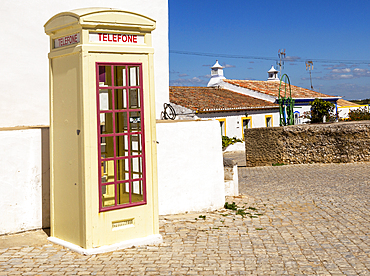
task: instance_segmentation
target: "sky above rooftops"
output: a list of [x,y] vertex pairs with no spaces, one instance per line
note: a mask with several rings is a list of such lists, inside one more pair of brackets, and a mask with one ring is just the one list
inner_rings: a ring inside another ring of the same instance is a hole
[[206,86],[210,78],[210,68],[217,59],[224,67],[224,76],[229,79],[267,80],[267,71],[273,66],[278,70],[278,50],[285,50],[286,55],[282,72],[289,76],[291,84],[310,89],[311,85],[309,72],[306,68],[306,61],[313,61],[312,82],[315,91],[335,96],[339,95],[348,100],[370,98],[370,1],[334,1],[330,0],[320,1],[255,1],[241,0],[223,1],[219,0],[209,1],[187,1],[169,0],[170,81],[170,85],[183,86]]

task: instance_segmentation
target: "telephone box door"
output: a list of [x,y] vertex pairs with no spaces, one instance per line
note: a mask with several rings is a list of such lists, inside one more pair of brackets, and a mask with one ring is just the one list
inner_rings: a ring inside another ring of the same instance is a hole
[[144,114],[143,93],[143,84],[142,63],[96,63],[96,82],[98,125],[98,148],[100,168],[99,173],[99,208],[100,212],[120,208],[146,204],[145,152]]

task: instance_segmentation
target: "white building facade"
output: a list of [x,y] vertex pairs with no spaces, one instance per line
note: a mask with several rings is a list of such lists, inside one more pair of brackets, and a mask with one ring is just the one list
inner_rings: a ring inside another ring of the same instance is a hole
[[202,119],[214,119],[220,122],[221,132],[222,136],[235,137],[239,139],[244,139],[244,130],[248,128],[273,127],[279,126],[279,115],[277,107],[276,109],[256,110],[251,110],[244,112],[225,112],[203,113],[199,113],[198,117]]
[[[303,115],[310,113],[311,107],[310,103],[317,98],[334,103],[335,105],[335,113],[344,118],[348,117],[349,110],[357,109],[361,106],[342,100],[340,96],[333,96],[324,94],[311,90],[291,85],[289,79],[285,78],[280,82],[277,70],[272,66],[267,72],[267,80],[263,81],[247,80],[235,80],[225,78],[222,65],[216,59],[216,63],[211,68],[211,77],[206,88],[198,87],[170,87],[170,101],[175,110],[179,119],[214,119],[220,121],[221,134],[229,137],[244,138],[244,129],[248,128],[271,127],[280,126],[280,121],[287,117],[285,109],[280,115],[278,101],[279,98],[292,98],[294,102],[293,114],[294,118],[294,124],[303,124],[309,120]],[[366,109],[368,106],[362,106]]]
[[[294,106],[293,110],[294,114],[294,124],[302,124],[308,121],[302,117],[306,112],[310,112],[311,108],[310,102],[314,101],[317,98],[334,103],[336,107],[334,112],[337,112],[338,108],[337,101],[342,98],[339,96],[332,96],[320,93],[312,90],[306,89],[292,85],[287,81],[288,79],[284,78],[281,83],[278,75],[278,71],[273,66],[267,71],[268,77],[266,81],[260,81],[238,80],[226,79],[223,74],[220,77],[214,76],[211,77],[218,81],[209,82],[208,86],[222,88],[269,102],[274,103],[278,103],[278,99],[283,97],[287,98],[288,97],[294,99]],[[276,122],[273,126],[280,126],[280,113]],[[258,127],[263,127],[264,125],[259,124]]]
[[352,103],[348,102],[347,104],[342,106],[338,106],[338,109],[339,117],[344,120],[349,118],[349,115],[350,111],[355,111],[353,110],[361,109],[365,111],[370,111],[370,106],[368,105],[355,105]]
[[170,87],[170,98],[171,104],[175,111],[178,120],[200,119],[207,120],[215,120],[219,121],[220,127],[220,133],[222,136],[235,137],[240,139],[244,139],[244,130],[248,128],[269,127],[279,126],[279,106],[275,103],[259,99],[221,88],[209,87]]

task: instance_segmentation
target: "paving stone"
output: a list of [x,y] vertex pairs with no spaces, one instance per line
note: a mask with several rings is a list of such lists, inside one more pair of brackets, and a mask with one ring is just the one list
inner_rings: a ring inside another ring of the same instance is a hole
[[[157,246],[143,246],[92,256],[83,256],[62,247],[46,241],[44,245],[28,247],[16,247],[0,249],[0,275],[242,275],[370,275],[370,176],[370,163],[355,163],[351,164],[324,164],[245,168],[239,166],[240,196],[225,198],[228,203],[234,202],[241,211],[237,215],[235,210],[225,209],[191,215],[160,216],[160,232],[163,236],[164,243]],[[206,215],[206,220],[199,219],[199,215]]]

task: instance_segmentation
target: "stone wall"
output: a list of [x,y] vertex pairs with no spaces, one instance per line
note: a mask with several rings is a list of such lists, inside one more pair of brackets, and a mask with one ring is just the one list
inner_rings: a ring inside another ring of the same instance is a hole
[[245,129],[246,158],[247,166],[259,166],[270,165],[278,163],[290,164],[313,163],[340,163],[370,161],[370,121],[363,121],[359,122],[345,122],[326,124],[314,124],[290,126],[282,127]]

